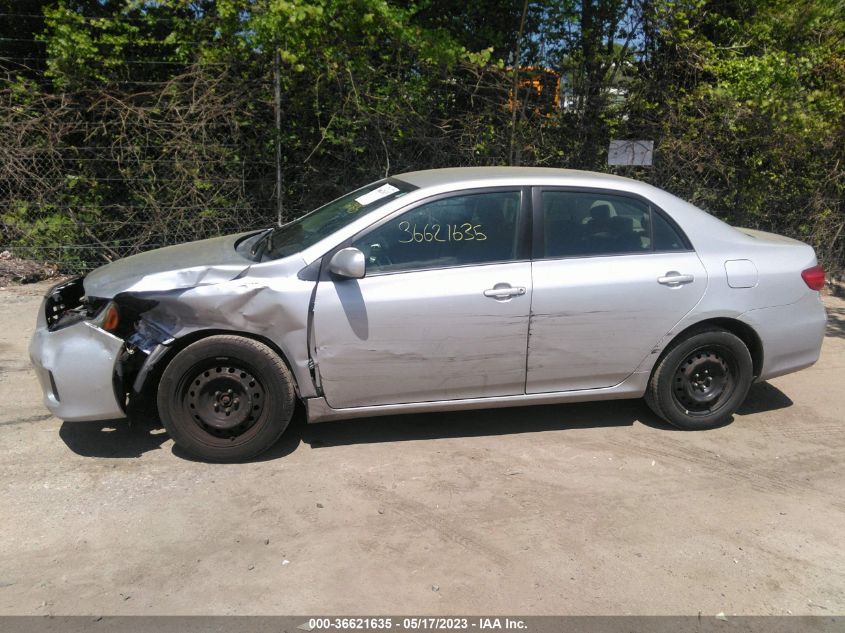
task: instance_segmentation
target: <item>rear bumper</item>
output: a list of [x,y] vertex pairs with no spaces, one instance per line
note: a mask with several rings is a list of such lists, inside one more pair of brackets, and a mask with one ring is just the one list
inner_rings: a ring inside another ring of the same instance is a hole
[[824,306],[818,293],[813,293],[792,304],[749,311],[741,315],[740,319],[752,327],[760,336],[763,346],[763,367],[758,380],[765,380],[797,371],[812,365],[818,360],[826,329],[826,314]]
[[43,304],[38,316],[36,329],[29,347],[30,358],[41,385],[45,405],[53,415],[66,421],[86,421],[126,418],[122,403],[117,399],[114,385],[116,365],[124,345],[122,340],[86,322],[80,322],[55,331],[48,331]]

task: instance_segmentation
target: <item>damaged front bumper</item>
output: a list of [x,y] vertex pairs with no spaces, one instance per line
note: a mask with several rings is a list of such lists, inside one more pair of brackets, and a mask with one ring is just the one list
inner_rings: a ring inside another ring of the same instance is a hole
[[126,348],[123,340],[99,328],[89,321],[81,320],[57,329],[48,329],[47,316],[50,298],[46,297],[39,312],[36,328],[29,348],[30,356],[44,394],[44,403],[53,415],[65,421],[87,421],[125,418],[125,400],[120,382],[119,362]]

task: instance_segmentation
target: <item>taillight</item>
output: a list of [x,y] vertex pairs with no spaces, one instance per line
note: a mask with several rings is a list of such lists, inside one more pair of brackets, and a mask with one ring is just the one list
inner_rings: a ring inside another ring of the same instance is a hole
[[820,291],[824,287],[825,279],[825,273],[824,269],[820,264],[802,271],[801,276],[809,288],[816,291]]

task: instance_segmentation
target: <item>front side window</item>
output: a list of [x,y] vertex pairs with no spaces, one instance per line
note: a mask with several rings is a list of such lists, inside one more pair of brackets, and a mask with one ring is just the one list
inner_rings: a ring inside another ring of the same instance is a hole
[[509,261],[517,258],[518,224],[521,195],[519,191],[506,191],[474,194],[451,197],[424,204],[392,219],[355,241],[352,245],[364,252],[367,262],[367,273],[436,268]]
[[684,241],[662,216],[651,209],[647,203],[631,197],[605,194],[568,191],[543,191],[542,196],[542,207],[544,222],[543,257],[556,258],[651,252],[655,250],[685,250]]

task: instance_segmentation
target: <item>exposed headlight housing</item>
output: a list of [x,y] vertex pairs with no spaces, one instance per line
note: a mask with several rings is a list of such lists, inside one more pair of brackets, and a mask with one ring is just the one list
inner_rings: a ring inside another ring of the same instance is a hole
[[112,333],[116,332],[120,324],[120,312],[118,306],[114,301],[110,301],[106,305],[97,315],[93,320],[94,324],[106,331]]

